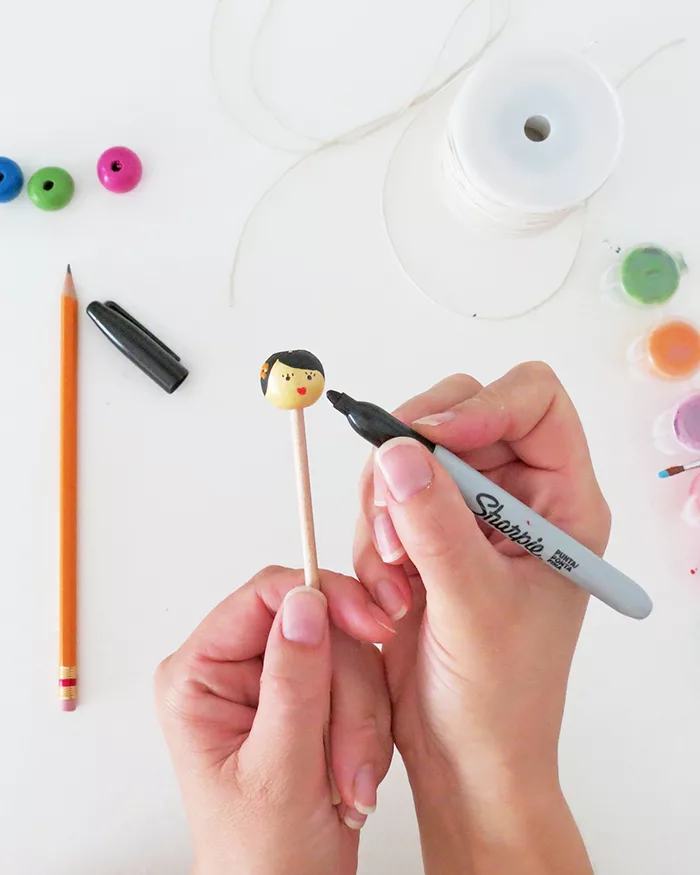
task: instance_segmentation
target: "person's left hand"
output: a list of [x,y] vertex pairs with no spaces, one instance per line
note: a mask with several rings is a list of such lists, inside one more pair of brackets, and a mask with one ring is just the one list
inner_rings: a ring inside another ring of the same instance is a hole
[[[323,593],[302,588],[303,574],[284,568],[268,568],[230,596],[207,617],[189,640],[160,666],[155,684],[159,713],[177,773],[193,835],[195,856],[194,875],[353,875],[357,869],[358,831],[375,805],[377,788],[389,768],[393,747],[390,729],[390,709],[380,654],[370,641],[385,642],[394,635],[391,622],[355,579],[321,571]],[[342,801],[333,798],[324,745],[331,693],[330,758]]]

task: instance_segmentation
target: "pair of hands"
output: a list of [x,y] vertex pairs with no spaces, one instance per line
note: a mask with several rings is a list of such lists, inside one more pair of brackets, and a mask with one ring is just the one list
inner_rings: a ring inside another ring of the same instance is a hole
[[[557,748],[569,670],[587,603],[586,594],[492,530],[483,530],[434,456],[416,442],[398,438],[376,451],[361,478],[362,508],[355,541],[355,579],[322,571],[322,592],[303,590],[301,572],[269,567],[219,605],[176,653],[163,662],[157,674],[157,702],[193,832],[196,875],[291,875],[349,875],[356,872],[359,830],[376,805],[377,788],[387,772],[395,743],[406,765],[414,793],[427,873],[590,873],[586,852],[558,787]],[[399,408],[398,416],[475,467],[596,552],[603,553],[609,533],[610,515],[594,476],[583,431],[571,401],[548,366],[522,365],[486,388],[464,374],[451,377]]]

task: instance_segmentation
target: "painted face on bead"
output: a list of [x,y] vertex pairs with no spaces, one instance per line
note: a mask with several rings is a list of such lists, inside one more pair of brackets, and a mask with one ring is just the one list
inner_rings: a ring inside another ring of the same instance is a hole
[[324,368],[318,358],[306,350],[291,350],[271,355],[261,368],[260,377],[262,391],[269,402],[280,409],[289,410],[306,408],[316,403],[322,395],[325,384]]

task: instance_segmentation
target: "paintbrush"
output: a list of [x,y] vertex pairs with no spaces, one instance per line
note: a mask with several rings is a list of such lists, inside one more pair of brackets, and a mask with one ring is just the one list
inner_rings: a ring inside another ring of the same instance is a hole
[[663,479],[674,476],[683,472],[695,469],[700,468],[700,459],[688,465],[682,466],[674,466],[658,473],[658,477]]

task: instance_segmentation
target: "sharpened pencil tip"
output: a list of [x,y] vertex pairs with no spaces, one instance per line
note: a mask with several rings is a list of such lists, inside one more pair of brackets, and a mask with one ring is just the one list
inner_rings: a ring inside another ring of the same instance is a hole
[[70,265],[67,266],[67,271],[63,285],[62,291],[62,295],[66,297],[77,298],[74,282]]

